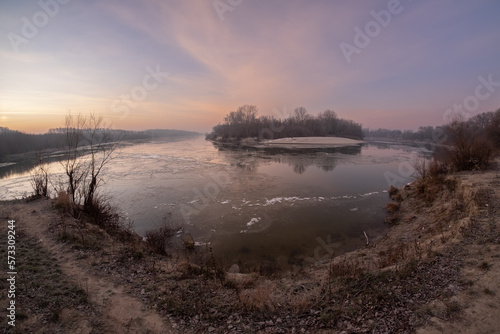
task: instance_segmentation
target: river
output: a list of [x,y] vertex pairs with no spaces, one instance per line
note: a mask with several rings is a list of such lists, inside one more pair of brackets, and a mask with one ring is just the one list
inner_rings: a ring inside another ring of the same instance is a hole
[[[362,247],[366,242],[365,233],[371,239],[382,236],[388,228],[384,220],[386,203],[390,200],[387,191],[391,184],[399,186],[412,180],[411,162],[417,156],[425,156],[431,153],[423,148],[381,143],[322,150],[262,150],[220,146],[198,137],[175,141],[161,140],[130,144],[120,148],[112,162],[104,169],[105,182],[101,189],[119,209],[123,217],[130,222],[137,233],[145,235],[146,231],[167,225],[182,228],[184,234],[189,233],[200,247],[210,248],[228,269],[236,263],[242,272],[255,270],[264,264],[281,268],[296,268]],[[31,192],[30,179],[30,163],[25,161],[0,164],[0,200],[25,197]],[[61,164],[55,161],[50,163],[53,188],[63,176]]]

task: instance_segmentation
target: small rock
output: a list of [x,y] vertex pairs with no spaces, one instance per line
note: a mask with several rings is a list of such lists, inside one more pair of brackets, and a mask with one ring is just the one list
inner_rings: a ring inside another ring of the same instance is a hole
[[240,268],[239,268],[238,264],[233,264],[228,271],[230,273],[238,273],[240,272]]

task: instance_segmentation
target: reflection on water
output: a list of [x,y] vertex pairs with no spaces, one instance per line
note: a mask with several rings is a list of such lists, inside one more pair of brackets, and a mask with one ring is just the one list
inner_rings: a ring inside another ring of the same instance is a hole
[[[136,231],[143,236],[147,230],[159,227],[165,222],[176,225],[181,224],[199,243],[210,244],[215,254],[228,267],[237,264],[242,271],[252,270],[264,264],[284,268],[306,265],[329,254],[339,254],[364,245],[366,232],[371,239],[385,232],[384,207],[388,199],[386,190],[389,186],[386,173],[398,174],[405,183],[411,180],[411,175],[400,175],[401,164],[412,160],[414,154],[429,154],[426,149],[390,144],[367,145],[321,150],[261,150],[214,144],[199,138],[176,142],[163,141],[147,142],[123,147],[105,171],[106,179],[103,189],[121,209],[124,216],[132,220]],[[29,176],[30,163],[26,162],[0,167],[0,199],[9,199],[30,191]],[[59,162],[51,162],[54,173],[62,173]]]
[[[363,147],[359,145],[345,147],[327,148],[320,149],[316,148],[308,149],[261,148],[240,148],[234,145],[226,145],[218,143],[212,143],[225,158],[233,165],[250,171],[257,170],[258,165],[270,161],[276,162],[282,164],[289,164],[297,174],[303,174],[309,166],[316,166],[326,171],[331,171],[335,168],[337,159],[343,155],[348,155],[359,156]],[[247,159],[241,160],[241,154],[247,155]]]

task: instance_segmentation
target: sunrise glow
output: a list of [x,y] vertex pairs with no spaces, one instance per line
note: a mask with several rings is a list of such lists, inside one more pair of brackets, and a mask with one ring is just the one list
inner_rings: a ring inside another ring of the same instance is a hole
[[[35,3],[6,0],[0,6],[0,27],[3,33],[0,45],[0,126],[28,132],[44,132],[60,125],[67,111],[101,113],[117,129],[175,128],[205,132],[222,120],[225,114],[243,104],[257,105],[261,115],[283,116],[301,105],[314,114],[330,108],[341,116],[360,123],[365,127],[415,129],[422,125],[437,125],[445,123],[444,113],[455,104],[462,104],[469,115],[498,109],[500,105],[500,54],[499,3],[492,1],[451,1],[431,2],[382,0],[368,2],[234,1],[232,6],[218,7],[215,1],[190,2],[156,0],[91,2],[44,0]],[[478,77],[491,78],[488,98],[471,100],[480,82]]]

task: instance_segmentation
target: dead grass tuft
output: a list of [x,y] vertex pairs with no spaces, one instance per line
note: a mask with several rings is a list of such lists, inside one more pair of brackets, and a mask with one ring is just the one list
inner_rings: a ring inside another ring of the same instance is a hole
[[67,192],[63,191],[60,191],[54,201],[54,207],[61,212],[65,214],[71,214],[72,216],[73,210],[73,205],[70,196]]
[[386,209],[389,213],[399,211],[400,207],[400,204],[398,203],[393,202],[389,202],[386,207]]
[[240,300],[243,306],[247,309],[251,311],[274,311],[276,308],[275,302],[273,301],[273,297],[276,287],[276,283],[268,280],[265,280],[252,289],[246,289],[241,291],[239,295]]

